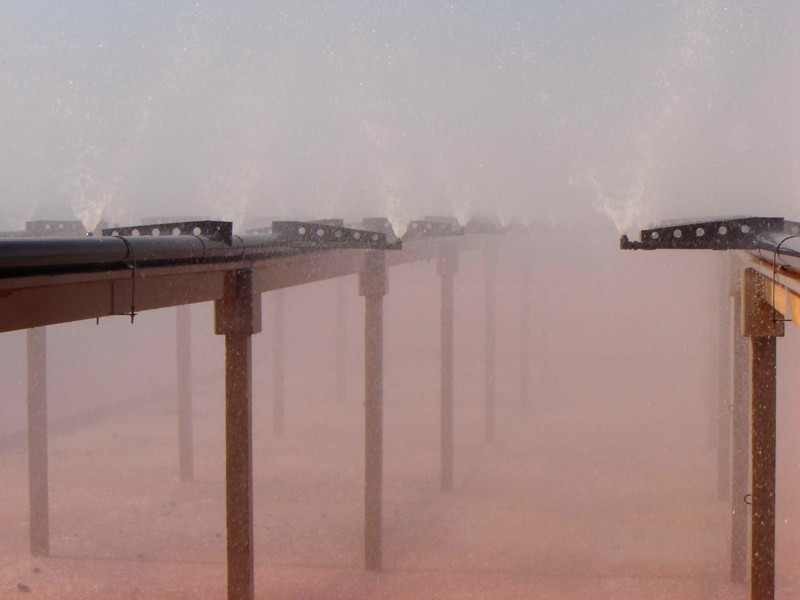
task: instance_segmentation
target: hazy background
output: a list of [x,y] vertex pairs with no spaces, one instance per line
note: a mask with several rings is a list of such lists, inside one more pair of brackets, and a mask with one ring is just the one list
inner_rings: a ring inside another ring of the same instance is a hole
[[0,7],[0,229],[18,228],[28,218],[75,214],[91,227],[103,212],[113,221],[132,222],[157,214],[212,215],[245,226],[248,216],[356,217],[387,214],[401,230],[408,218],[436,212],[465,218],[476,212],[558,221],[595,210],[608,214],[621,231],[662,218],[752,213],[794,216],[800,183],[800,109],[796,100],[800,92],[800,4],[794,1],[522,1],[445,3],[360,1],[326,2],[3,1]]
[[[717,497],[717,424],[729,415],[718,401],[721,272],[727,267],[720,253],[619,252],[616,235],[657,220],[752,213],[800,219],[800,1],[418,2],[216,2],[0,0],[0,230],[20,228],[30,218],[80,218],[89,229],[101,218],[131,224],[156,216],[207,216],[234,220],[239,229],[266,217],[347,218],[387,215],[401,232],[409,218],[435,213],[468,217],[479,212],[548,222],[528,236],[502,235],[497,289],[497,441],[484,443],[484,266],[480,252],[461,255],[455,295],[456,490],[439,494],[439,278],[429,262],[393,268],[385,304],[385,537],[387,573],[378,580],[362,571],[363,467],[363,306],[354,277],[347,278],[347,399],[336,402],[337,281],[286,289],[286,435],[272,433],[273,294],[264,294],[264,331],[254,338],[253,395],[258,593],[273,598],[473,597],[663,599],[745,598],[746,587],[729,585],[728,560],[731,502]],[[25,333],[0,335],[0,479],[8,482],[0,507],[0,596],[17,594],[22,582],[40,599],[224,596],[224,339],[213,334],[213,306],[193,306],[194,419],[197,480],[188,485],[177,480],[174,309],[77,323],[47,327],[53,557],[41,562],[28,557]],[[793,401],[800,338],[791,326],[779,347],[778,592],[794,598],[800,588],[800,410]],[[520,363],[521,265],[532,256],[530,364]],[[530,406],[520,407],[520,374],[530,371]]]

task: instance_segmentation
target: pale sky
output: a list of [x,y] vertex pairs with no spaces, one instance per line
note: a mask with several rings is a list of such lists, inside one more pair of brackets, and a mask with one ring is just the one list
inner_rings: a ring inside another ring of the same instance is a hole
[[800,218],[800,116],[798,112],[800,3],[731,1],[606,2],[219,2],[43,1],[5,0],[0,11],[0,229],[16,227],[30,217],[69,212],[90,223],[104,213],[113,220],[132,222],[153,215],[206,215],[246,225],[247,216],[316,217],[388,215],[401,225],[408,218],[434,213],[466,217],[477,212],[553,220],[596,211],[608,215],[621,228],[633,228],[661,218],[753,213]]

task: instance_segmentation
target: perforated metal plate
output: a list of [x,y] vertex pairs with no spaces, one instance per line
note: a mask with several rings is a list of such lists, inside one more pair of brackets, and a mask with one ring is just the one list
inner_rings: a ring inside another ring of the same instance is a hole
[[26,222],[25,227],[24,236],[42,237],[83,236],[87,234],[86,229],[81,221],[73,220],[37,220]]
[[424,219],[412,221],[407,228],[404,238],[414,238],[430,236],[439,236],[460,235],[465,232],[456,219],[444,217],[425,217]]
[[621,236],[620,245],[621,249],[635,250],[674,249],[702,249],[721,250],[744,249],[760,249],[764,247],[764,234],[784,234],[788,236],[800,234],[800,223],[787,221],[782,218],[762,217],[749,217],[747,218],[732,218],[690,223],[678,223],[660,227],[642,230],[640,236],[640,241],[630,241],[626,235]]
[[231,222],[215,221],[205,220],[207,221],[194,221],[163,223],[103,229],[103,236],[155,236],[190,235],[208,238],[230,245],[232,244],[233,226]]
[[399,249],[399,242],[388,240],[385,233],[349,228],[318,221],[307,222],[299,221],[275,221],[272,227],[272,232],[281,236],[281,241],[294,246],[313,247],[340,247],[366,249]]

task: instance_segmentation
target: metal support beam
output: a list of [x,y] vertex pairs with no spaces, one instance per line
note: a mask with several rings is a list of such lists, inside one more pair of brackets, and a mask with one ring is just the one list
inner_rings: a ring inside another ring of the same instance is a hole
[[283,290],[277,290],[270,295],[273,300],[273,422],[273,434],[282,435],[285,429],[285,309],[285,296]]
[[[748,494],[750,451],[750,441],[749,344],[747,338],[742,335],[742,303],[740,294],[736,294],[732,297],[733,313],[733,367],[732,372],[733,401],[732,408],[733,432],[731,498],[731,581],[737,583],[745,583],[747,579],[748,525],[748,512],[744,497]],[[740,275],[736,275],[736,284],[740,285]]]
[[215,303],[215,327],[217,335],[225,335],[226,357],[226,493],[228,600],[253,600],[254,596],[252,425],[252,359],[251,336],[261,330],[261,309],[260,296],[253,292],[251,271],[242,270],[226,274],[223,299]]
[[488,237],[484,249],[485,287],[485,438],[486,442],[492,442],[495,437],[496,408],[495,404],[496,388],[496,279],[497,247],[494,239]]
[[751,338],[752,452],[751,570],[750,600],[774,600],[775,560],[775,499],[776,463],[776,337],[784,334],[784,324],[781,316],[764,299],[765,278],[754,270],[748,268],[744,273],[742,292],[744,334]]
[[776,337],[751,337],[752,357],[752,410],[753,430],[752,445],[753,449],[752,466],[753,487],[752,496],[751,600],[774,600],[775,554],[775,503],[776,455]]
[[193,425],[191,353],[191,309],[189,304],[176,307],[176,348],[177,370],[178,422],[179,452],[179,472],[180,480],[184,482],[190,482],[194,480]]
[[337,300],[336,298],[337,322],[337,348],[336,359],[337,385],[336,390],[337,402],[341,405],[345,404],[347,393],[347,322],[346,318],[347,314],[347,280],[343,278],[339,278],[336,282]]
[[27,329],[27,387],[29,484],[30,534],[30,551],[33,556],[49,556],[49,495],[48,470],[47,390],[46,345],[46,330],[43,328]]
[[731,489],[731,442],[732,366],[732,307],[730,293],[730,287],[727,260],[724,265],[722,281],[720,283],[720,296],[718,304],[718,332],[717,336],[718,376],[716,400],[713,404],[712,409],[715,415],[717,458],[717,495],[719,500],[726,501],[730,499]]
[[365,269],[359,276],[359,292],[365,299],[365,564],[366,570],[375,571],[382,569],[382,502],[383,480],[383,297],[388,291],[388,284],[385,252],[376,251],[368,254],[365,264]]
[[441,452],[440,463],[440,477],[441,489],[445,492],[452,491],[454,478],[454,376],[454,348],[453,344],[454,330],[454,281],[457,270],[457,252],[454,246],[445,246],[439,258],[438,269],[441,286],[441,386],[440,437]]
[[520,404],[526,408],[530,402],[530,295],[531,263],[527,245],[523,249],[524,254],[522,258],[523,263],[520,281],[520,316],[519,320],[520,336],[520,347],[519,351],[520,361]]

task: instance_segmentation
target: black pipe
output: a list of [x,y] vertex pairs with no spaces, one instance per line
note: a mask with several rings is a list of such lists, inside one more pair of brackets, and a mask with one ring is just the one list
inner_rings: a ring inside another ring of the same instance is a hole
[[99,270],[159,264],[188,263],[265,258],[294,252],[290,246],[281,242],[281,236],[272,234],[234,236],[231,244],[192,235],[168,236],[121,236],[70,238],[21,238],[0,240],[0,276],[18,275],[22,272],[34,272],[42,269]]

